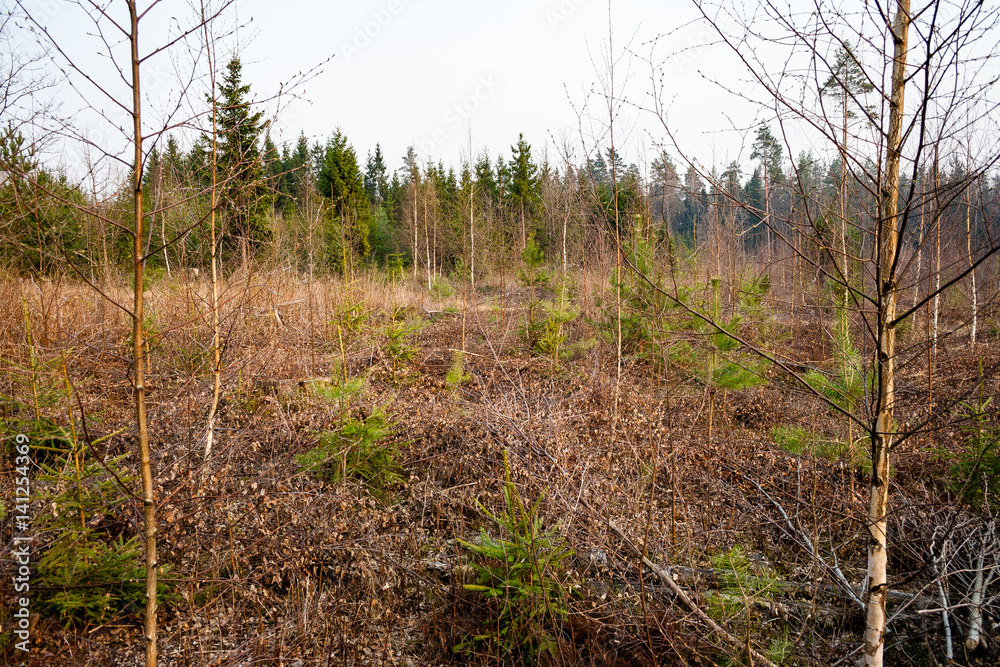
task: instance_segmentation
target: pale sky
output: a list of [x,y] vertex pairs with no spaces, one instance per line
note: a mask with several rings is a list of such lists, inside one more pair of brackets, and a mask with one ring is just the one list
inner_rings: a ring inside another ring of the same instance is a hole
[[[312,2],[301,0],[239,0],[214,30],[224,34],[218,44],[219,70],[237,48],[244,65],[244,80],[258,99],[270,96],[298,73],[323,63],[322,72],[295,90],[302,99],[287,100],[271,131],[276,142],[294,142],[302,129],[312,141],[323,141],[339,126],[362,159],[380,142],[390,169],[397,169],[408,146],[413,145],[422,159],[457,167],[469,154],[470,132],[473,152],[508,153],[522,131],[539,161],[547,149],[550,162],[562,163],[559,145],[570,143],[575,164],[582,163],[581,145],[591,150],[598,140],[606,147],[608,71],[609,7],[606,0],[511,0],[487,3],[452,0],[380,0]],[[645,168],[668,138],[658,117],[639,107],[652,107],[653,63],[662,82],[662,100],[669,105],[670,126],[682,132],[688,147],[704,162],[750,161],[746,149],[741,156],[742,130],[754,124],[757,111],[736,101],[707,79],[725,71],[733,56],[721,47],[701,47],[715,40],[714,32],[698,21],[694,5],[688,1],[615,0],[610,8],[615,66],[615,145],[627,160]],[[22,0],[22,5],[64,45],[66,54],[108,89],[128,99],[104,46],[79,9],[58,0]],[[75,95],[62,74],[56,76],[58,100],[92,142],[112,146],[129,126],[116,107],[82,83]],[[179,82],[192,68],[190,51],[176,50],[171,60],[162,54],[143,65],[147,128],[154,128],[179,94]],[[146,19],[139,49],[146,52],[194,21],[195,0],[163,0]],[[109,29],[111,51],[125,65],[128,46]],[[68,147],[60,158],[67,169],[83,161],[83,149]],[[192,105],[202,105],[207,86],[203,79],[186,92]],[[111,13],[121,19],[123,2],[111,0]],[[94,105],[115,123],[86,110],[74,109]],[[27,46],[34,39],[25,31],[18,37]],[[737,83],[730,65],[727,84]],[[204,75],[205,62],[194,66]],[[50,47],[44,52],[61,60]]]
[[[271,131],[276,143],[294,142],[301,130],[313,141],[324,141],[337,127],[348,137],[362,163],[379,142],[391,171],[399,167],[407,147],[413,145],[421,159],[457,167],[472,151],[507,155],[522,131],[539,161],[547,150],[550,163],[562,164],[561,145],[569,143],[575,165],[583,162],[582,148],[608,145],[609,21],[613,40],[616,149],[644,170],[663,147],[680,163],[684,162],[667,129],[688,157],[707,167],[739,161],[748,173],[753,132],[762,121],[774,124],[775,113],[743,99],[764,97],[731,48],[719,45],[717,33],[700,18],[693,0],[613,0],[610,9],[607,0],[509,0],[502,2],[443,0],[376,0],[316,2],[301,0],[240,0],[216,26],[218,71],[237,49],[244,65],[244,78],[256,99],[269,98],[298,73],[322,65],[322,71],[293,90],[299,98],[286,97]],[[84,71],[117,97],[128,100],[128,90],[107,54],[109,48],[118,63],[127,64],[127,43],[111,28],[102,42],[79,9],[61,0],[21,0],[22,5]],[[206,109],[207,65],[197,49],[175,49],[143,64],[144,118],[148,131],[163,126],[166,111],[181,96],[189,106],[171,117],[175,121]],[[121,168],[127,164],[128,117],[75,74],[56,74],[54,96],[63,103],[60,109],[95,146],[120,148]],[[199,0],[160,0],[142,23],[140,51],[146,53],[193,23]],[[819,1],[825,13],[840,10],[854,12],[844,23],[868,34],[864,22],[873,20],[861,2],[832,5],[832,0],[778,0],[778,6],[788,3],[806,21]],[[766,64],[766,72],[792,79],[806,67],[786,64],[784,46],[757,46],[754,55]],[[786,158],[808,149],[829,158],[829,147],[789,125],[783,135],[792,144]],[[67,142],[60,159],[70,172],[85,160],[84,150]],[[780,34],[782,27],[774,17],[756,17],[753,28]],[[732,3],[751,20],[762,11],[757,3]],[[23,28],[13,37],[28,50],[35,39]],[[109,0],[109,14],[121,20],[125,2]],[[179,85],[193,72],[201,78],[185,90]],[[656,93],[665,110],[661,117],[652,112]],[[47,46],[44,53],[62,64],[63,57]],[[719,21],[729,30],[738,25],[723,18]],[[884,48],[875,41],[859,50]],[[804,84],[815,93],[815,76]],[[150,3],[139,0],[140,11]]]
[[[607,121],[607,109],[598,79],[607,77],[609,5],[601,0],[512,0],[492,3],[451,0],[380,0],[320,3],[247,0],[238,6],[240,22],[253,18],[249,28],[240,30],[240,45],[249,78],[270,86],[299,67],[334,56],[305,92],[310,103],[293,104],[278,120],[277,131],[293,141],[301,129],[311,136],[323,136],[339,126],[362,157],[380,141],[391,168],[398,167],[407,146],[414,145],[420,157],[455,165],[469,153],[470,128],[473,151],[507,152],[522,131],[538,156],[548,147],[550,160],[560,162],[557,146],[565,138],[578,148],[582,141],[591,146]],[[705,26],[690,24],[696,18],[694,5],[686,1],[616,0],[611,7],[613,47],[619,57],[629,45],[637,55],[649,58],[654,38],[673,31],[668,43],[653,50],[658,60],[680,46],[691,47],[713,40]],[[695,48],[668,65],[667,95],[701,92],[675,104],[671,111],[679,124],[690,125],[699,150],[710,151],[713,140],[720,146],[734,143],[711,133],[729,127],[723,117],[707,118],[704,109],[684,109],[725,97],[699,75],[698,68],[713,54]],[[654,116],[625,107],[616,130],[616,145],[634,162],[656,153],[651,144],[667,140]],[[652,89],[650,66],[636,57],[626,57],[615,66],[617,96],[625,94],[636,104],[645,104]]]

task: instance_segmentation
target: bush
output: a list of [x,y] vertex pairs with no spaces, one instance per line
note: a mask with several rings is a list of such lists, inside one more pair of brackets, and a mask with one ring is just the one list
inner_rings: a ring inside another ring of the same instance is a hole
[[457,387],[471,379],[471,376],[464,371],[464,353],[459,350],[454,350],[452,357],[452,365],[446,376],[446,383],[452,387]]
[[573,553],[555,529],[543,530],[542,521],[537,512],[540,499],[527,508],[511,478],[505,450],[504,455],[504,510],[496,516],[477,503],[481,512],[493,522],[500,531],[501,537],[491,537],[483,527],[475,542],[459,541],[470,553],[476,574],[475,584],[466,584],[464,589],[479,593],[489,601],[493,617],[482,624],[481,631],[456,645],[455,651],[470,653],[487,643],[492,654],[497,652],[503,664],[518,662],[533,663],[541,654],[558,655],[558,645],[555,634],[558,625],[568,614],[566,599],[572,588],[563,586],[559,577],[563,561]]
[[974,506],[988,505],[995,509],[1000,499],[1000,428],[989,421],[991,398],[981,398],[976,402],[962,404],[970,419],[962,426],[967,438],[964,447],[956,453],[949,455],[952,461],[950,486]]
[[369,416],[361,418],[347,417],[339,429],[321,433],[318,446],[307,452],[296,456],[296,461],[303,471],[311,471],[325,481],[338,482],[349,477],[360,479],[375,491],[377,496],[404,484],[403,469],[397,460],[399,444],[383,442],[393,434],[395,424],[388,418],[382,408],[377,408]]
[[[765,620],[770,620],[761,613],[761,608],[768,608],[779,591],[777,585],[778,575],[765,565],[752,562],[747,550],[739,543],[730,548],[712,557],[712,565],[718,571],[719,590],[708,593],[709,614],[729,626],[743,625],[747,648],[751,648],[752,643],[767,643],[767,649],[763,651],[775,664],[783,664],[795,646],[785,633],[768,629]],[[733,656],[731,660],[724,660],[721,664],[740,664],[739,656]]]
[[[81,446],[77,446],[56,466],[46,469],[40,480],[50,482],[53,490],[42,498],[53,511],[38,518],[35,523],[41,532],[53,536],[44,549],[37,566],[37,581],[42,612],[56,618],[68,626],[81,628],[93,624],[102,624],[123,613],[138,613],[145,604],[145,568],[140,535],[114,534],[113,526],[123,523],[114,519],[113,512],[129,500],[119,485],[133,486],[135,480],[121,468],[121,456],[102,465],[97,463],[86,464]],[[170,589],[161,579],[158,583],[158,602],[165,603]]]
[[772,429],[771,434],[774,440],[782,449],[798,456],[806,455],[834,461],[838,460],[844,453],[848,451],[848,447],[842,442],[822,438],[818,435],[800,426],[791,425],[789,426],[777,426]]
[[411,341],[413,337],[420,329],[422,325],[418,322],[407,322],[391,321],[384,330],[386,341],[382,347],[382,351],[387,358],[391,360],[394,366],[402,362],[408,361],[416,355],[416,348]]
[[453,296],[455,291],[453,286],[447,278],[443,276],[436,276],[433,281],[430,292],[436,299],[444,299]]

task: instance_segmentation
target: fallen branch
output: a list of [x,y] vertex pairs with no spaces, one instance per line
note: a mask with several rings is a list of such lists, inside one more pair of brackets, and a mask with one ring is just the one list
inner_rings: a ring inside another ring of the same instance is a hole
[[757,481],[746,475],[741,476],[755,486],[776,508],[784,519],[793,538],[799,541],[813,560],[832,575],[833,579],[839,586],[849,600],[856,604],[863,612],[866,608],[861,596],[848,581],[838,565],[831,565],[819,555],[805,531],[794,524],[782,506],[769,494],[763,488]]
[[660,580],[664,582],[679,599],[711,630],[722,637],[730,644],[741,649],[745,646],[749,651],[754,663],[768,667],[776,667],[774,663],[766,657],[729,633],[705,613],[683,589],[676,583],[671,575],[660,568],[641,552],[639,548],[614,524],[608,521],[608,525],[617,536],[637,555],[641,556],[643,564],[651,570]]

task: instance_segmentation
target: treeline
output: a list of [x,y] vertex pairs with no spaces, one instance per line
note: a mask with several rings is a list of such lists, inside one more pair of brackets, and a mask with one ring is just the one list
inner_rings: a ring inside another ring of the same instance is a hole
[[[220,252],[228,263],[266,262],[306,272],[350,275],[367,265],[394,262],[430,283],[439,275],[458,275],[473,279],[508,267],[532,240],[550,259],[566,253],[569,263],[585,263],[612,249],[616,230],[622,239],[643,239],[649,247],[666,252],[699,252],[719,264],[736,253],[773,262],[784,257],[816,266],[833,263],[832,247],[845,256],[860,254],[874,220],[875,185],[848,176],[838,158],[827,162],[805,151],[791,162],[767,125],[759,126],[752,147],[753,168],[746,174],[737,161],[707,173],[689,165],[681,168],[664,152],[644,170],[625,162],[614,149],[596,149],[582,165],[540,157],[520,135],[508,154],[482,154],[456,166],[421,163],[412,147],[393,170],[378,144],[363,161],[339,128],[324,142],[311,142],[301,133],[295,143],[276,146],[261,112],[255,110],[237,58],[225,69],[215,101],[216,133],[199,131],[186,151],[174,135],[164,136],[147,154],[143,183],[151,252],[146,264],[168,271],[205,267],[211,254],[207,220],[213,203],[222,232]],[[20,272],[47,274],[72,264],[90,275],[125,264],[131,253],[129,187],[105,198],[36,161],[32,148],[10,128],[0,136],[0,260]],[[934,221],[946,249],[969,245],[969,255],[1000,231],[1000,178],[978,174],[971,189],[959,187],[971,179],[960,156],[955,156],[922,170],[915,183],[904,181],[903,188],[935,193],[922,210],[911,212],[921,228],[906,237],[916,252]],[[947,197],[949,182],[964,196]]]

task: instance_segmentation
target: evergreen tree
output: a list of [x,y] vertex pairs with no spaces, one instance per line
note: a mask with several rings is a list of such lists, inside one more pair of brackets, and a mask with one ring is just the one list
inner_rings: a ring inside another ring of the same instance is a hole
[[0,183],[0,265],[28,273],[49,273],[67,261],[82,265],[86,259],[86,240],[83,235],[78,209],[85,205],[86,198],[77,185],[71,185],[65,176],[53,174],[40,167],[35,157],[35,149],[12,124],[0,133],[0,169],[5,176]]
[[364,179],[365,190],[371,205],[375,208],[382,206],[386,199],[388,186],[387,167],[379,144],[377,144],[374,154],[369,151]]
[[675,221],[682,210],[681,192],[682,188],[675,166],[671,157],[664,151],[659,158],[654,159],[651,168],[652,173],[651,194],[653,201],[652,215],[660,218],[665,234],[668,235],[676,229]]
[[781,166],[783,150],[781,145],[773,135],[768,125],[762,124],[758,129],[752,148],[751,158],[760,162],[760,167],[763,183],[763,232],[765,236],[768,258],[773,257],[773,247],[774,225],[771,214],[771,195],[774,184],[783,182],[783,175]]
[[210,166],[211,153],[211,141],[204,135],[198,135],[195,139],[191,149],[184,162],[184,170],[188,179],[193,186],[200,189],[211,184]]
[[283,190],[287,196],[298,203],[303,199],[311,181],[313,165],[308,140],[304,132],[300,132],[294,148],[289,154],[283,165],[284,174],[283,181]]
[[259,146],[260,139],[267,127],[262,111],[252,112],[249,99],[250,85],[242,83],[242,66],[239,57],[233,57],[228,64],[219,86],[217,105],[219,142],[217,159],[220,187],[219,210],[228,220],[231,237],[238,239],[244,250],[257,250],[270,239],[270,230],[266,214],[270,210],[271,200],[266,186],[264,165]]
[[747,248],[758,248],[765,237],[765,230],[763,225],[765,208],[764,199],[764,188],[760,169],[755,169],[743,189],[743,199],[748,205],[748,219],[750,227],[749,233],[744,237]]
[[354,259],[367,257],[371,249],[369,237],[372,217],[368,197],[364,185],[364,178],[358,165],[356,153],[348,143],[346,137],[338,130],[327,142],[318,178],[319,194],[329,200],[331,231],[331,257],[346,275]]
[[[155,199],[155,189],[158,183],[158,179],[162,177],[162,163],[159,151],[154,145],[150,150],[146,160],[146,166],[143,178],[143,190],[152,194]],[[147,205],[150,200],[147,198]]]
[[511,203],[519,218],[520,224],[521,246],[525,247],[527,236],[527,221],[531,216],[533,207],[539,198],[538,188],[539,184],[538,167],[533,162],[531,156],[531,148],[520,133],[518,142],[512,149],[512,158],[509,166]]
[[604,160],[599,151],[593,159],[588,158],[588,163],[586,167],[583,171],[589,174],[596,184],[602,184],[610,181],[610,172]]
[[783,148],[777,139],[773,135],[768,125],[763,124],[758,129],[752,148],[751,159],[758,160],[765,171],[764,178],[771,184],[779,182],[783,179],[781,163],[783,154]]
[[875,111],[863,102],[863,98],[875,89],[864,73],[850,43],[844,43],[838,50],[830,75],[820,89],[821,95],[832,99],[841,111],[844,122],[843,130],[846,132],[847,121],[857,116],[855,109],[861,110],[864,115],[870,117]]
[[477,189],[485,199],[492,203],[496,203],[499,198],[498,184],[487,152],[484,151],[474,166],[474,173]]
[[678,222],[678,233],[687,240],[692,241],[696,240],[697,226],[699,221],[703,219],[706,206],[707,194],[704,183],[695,167],[690,165],[685,175],[683,211]]
[[183,157],[181,153],[180,147],[174,135],[172,133],[168,135],[165,154],[164,158],[171,177],[174,182],[178,180],[183,169]]
[[280,182],[283,170],[280,156],[277,148],[268,133],[265,137],[263,154],[264,170],[266,177],[266,183],[269,195],[269,200],[273,205],[279,192]]
[[623,178],[625,171],[622,158],[618,152],[612,148],[605,149],[605,154],[607,158],[607,164],[606,168],[607,172],[607,178],[611,179],[612,175],[616,176],[618,180]]

